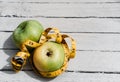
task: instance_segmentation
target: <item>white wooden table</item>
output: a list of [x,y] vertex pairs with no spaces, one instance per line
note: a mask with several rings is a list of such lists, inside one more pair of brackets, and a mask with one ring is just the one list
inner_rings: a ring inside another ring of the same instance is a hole
[[[45,81],[54,82],[120,82],[120,0],[0,0],[0,82],[47,82]],[[34,73],[30,66],[29,62],[22,71],[16,74],[12,69],[10,62],[11,57],[15,54],[18,50],[11,39],[11,35],[13,31],[17,26],[20,23],[25,20],[29,20],[30,19],[34,19],[40,21],[44,27],[45,28],[49,27],[50,26],[58,27],[61,31],[62,33],[66,33],[70,35],[76,39],[77,43],[77,53],[75,59],[71,60],[67,69],[63,74],[53,79],[46,79],[41,77]]]

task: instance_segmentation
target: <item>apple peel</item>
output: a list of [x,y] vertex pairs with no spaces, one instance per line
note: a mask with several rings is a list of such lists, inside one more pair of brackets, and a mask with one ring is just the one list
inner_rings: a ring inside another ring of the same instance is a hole
[[[43,76],[44,77],[55,77],[59,75],[65,71],[67,67],[68,63],[70,59],[75,57],[76,51],[76,44],[75,40],[71,37],[65,34],[60,34],[59,30],[56,28],[49,28],[45,29],[41,36],[41,37],[38,43],[35,42],[30,40],[26,40],[25,43],[24,41],[20,48],[21,51],[17,53],[14,57],[12,57],[11,61],[13,68],[16,72],[19,72],[21,69],[22,71],[22,69],[26,63],[27,60],[30,56],[30,60],[32,61],[30,61],[35,72]],[[55,39],[55,42],[61,44],[62,44],[64,50],[65,56],[64,62],[62,66],[57,70],[51,72],[51,71],[49,72],[48,70],[47,72],[41,71],[36,68],[34,64],[36,62],[33,62],[33,55],[30,55],[30,52],[28,50],[26,46],[28,46],[34,48],[40,47],[40,46],[46,42],[47,42],[51,39]],[[69,47],[65,39],[65,38],[69,38],[71,41],[71,48],[69,48]],[[55,33],[50,33],[51,30],[55,31],[53,32]]]

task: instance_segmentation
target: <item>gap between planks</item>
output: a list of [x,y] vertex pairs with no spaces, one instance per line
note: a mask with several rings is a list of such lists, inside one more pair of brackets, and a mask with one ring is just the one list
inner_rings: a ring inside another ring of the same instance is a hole
[[1,18],[58,18],[71,19],[120,19],[120,16],[44,16],[40,15],[32,16],[18,15],[14,15],[16,14],[12,15],[6,14],[8,15],[0,15]]
[[[83,73],[88,74],[86,73],[91,74],[120,74],[120,72],[114,71],[84,71],[78,70],[80,71],[69,70],[65,70],[66,73]],[[0,71],[9,71],[14,72],[14,70],[12,69],[0,69]],[[23,71],[29,71],[29,72],[34,70],[32,69],[22,69],[21,71],[25,72]]]
[[[74,33],[87,34],[120,34],[120,32],[72,32],[71,30],[71,32],[59,31],[62,33]],[[14,31],[1,30],[0,31],[1,32],[9,33],[10,31],[10,33]]]

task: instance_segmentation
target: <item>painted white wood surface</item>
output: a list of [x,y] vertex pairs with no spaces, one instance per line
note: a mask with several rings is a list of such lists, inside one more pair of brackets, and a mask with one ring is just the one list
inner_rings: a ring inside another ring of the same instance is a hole
[[[81,71],[94,71],[101,72],[99,71],[105,72],[103,71],[108,72],[119,72],[120,70],[120,65],[119,67],[120,63],[119,61],[120,57],[119,52],[108,52],[92,51],[77,51],[77,54],[75,59],[71,59],[68,66],[67,70],[76,72]],[[10,61],[11,57],[15,55],[18,50],[0,50],[1,56],[0,58],[1,62],[4,62],[2,63],[0,63],[0,70],[12,70],[11,67],[11,65],[9,61]],[[24,70],[32,70],[32,69],[29,63],[24,67],[23,71]]]
[[[98,50],[105,51],[103,50],[108,51],[120,51],[119,47],[117,46],[120,46],[120,35],[118,34],[96,34],[92,33],[94,34],[90,33],[66,33],[69,35],[73,37],[74,37],[75,41],[76,39],[77,46],[77,50]],[[12,36],[12,32],[0,32],[0,35],[5,35],[0,37],[2,38],[0,41],[0,48],[16,48],[14,45],[13,47],[14,43],[13,45],[11,34]],[[65,32],[64,34],[66,34]]]
[[21,73],[15,74],[14,72],[8,71],[2,71],[4,72],[0,72],[0,76],[1,76],[0,82],[62,82],[60,81],[65,82],[118,82],[120,81],[120,77],[119,79],[120,75],[118,74],[93,74],[89,73],[91,74],[87,73],[89,74],[85,73],[73,73],[75,72],[71,73],[68,73],[66,72],[58,77],[57,77],[53,79],[47,79],[37,76],[31,71],[19,72]]
[[77,18],[75,17],[82,18],[100,18],[109,17],[107,18],[115,17],[119,17],[120,15],[120,10],[119,12],[120,5],[118,4],[45,4],[23,3],[1,3],[0,8],[1,6],[0,11],[1,12],[0,15],[2,17],[8,16],[13,17],[24,17],[22,18],[26,17],[33,18],[40,17],[49,18],[53,17],[57,18],[61,17],[65,17],[70,18],[68,17]]
[[0,0],[2,2],[12,2],[10,1],[15,2],[24,2],[22,3],[27,2],[119,2],[119,0],[28,0],[30,1],[26,0]]
[[30,19],[31,20],[37,20],[45,27],[43,28],[51,27],[55,27],[59,28],[61,32],[82,32],[84,33],[89,32],[87,33],[92,32],[99,32],[97,33],[101,32],[105,32],[112,33],[110,32],[119,33],[120,31],[120,19],[100,19],[92,18],[88,19],[90,18],[86,19],[87,18],[83,19],[78,19],[80,18],[76,19],[75,18],[71,19],[73,18],[68,19],[64,18],[17,18],[9,17],[11,18],[7,17],[1,17],[0,20],[1,20],[0,23],[1,27],[0,25],[0,31],[13,31],[18,25],[19,24],[23,21]]
[[[34,82],[87,82],[119,82],[120,80],[120,26],[120,1],[118,0],[0,0],[0,36],[1,34],[0,41],[0,74],[0,82],[27,82],[25,81]],[[25,20],[29,20],[29,19],[33,20],[32,19],[40,21],[45,28],[53,26],[59,28],[62,33],[66,33],[74,37],[77,43],[77,51],[75,59],[71,60],[65,73],[53,79],[49,79],[43,78],[34,73],[31,68],[29,63],[27,63],[27,64],[21,72],[16,74],[12,69],[11,67],[10,60],[11,58],[18,50],[13,43],[11,39],[11,35],[13,31],[18,25],[21,22]]]

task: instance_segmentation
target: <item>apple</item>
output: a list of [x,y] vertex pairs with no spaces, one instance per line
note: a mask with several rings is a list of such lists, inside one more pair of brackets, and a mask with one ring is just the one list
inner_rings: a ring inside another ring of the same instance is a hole
[[35,49],[33,57],[33,63],[37,70],[40,71],[47,72],[51,72],[57,70],[62,67],[63,63],[64,63],[65,55],[64,50],[62,44],[57,43],[52,41],[48,41],[48,42],[43,43],[41,46]]
[[28,39],[33,41],[38,42],[40,38],[43,31],[44,31],[43,27],[38,21],[34,20],[28,20],[26,21],[25,21],[19,24],[18,27],[14,30],[13,35],[13,40],[18,48],[20,48],[21,45],[24,41],[28,40]]

